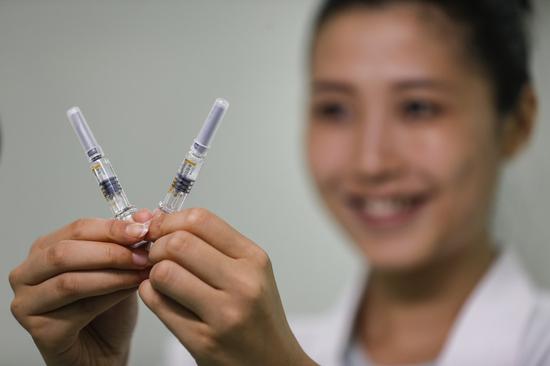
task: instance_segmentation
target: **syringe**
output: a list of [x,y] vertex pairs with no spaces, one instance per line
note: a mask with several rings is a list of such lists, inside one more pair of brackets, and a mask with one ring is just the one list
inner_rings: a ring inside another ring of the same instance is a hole
[[121,185],[109,160],[104,157],[103,150],[97,142],[84,117],[79,107],[72,107],[67,112],[67,116],[75,131],[85,152],[94,174],[100,187],[102,194],[107,201],[115,218],[128,221],[132,220],[132,216],[137,210],[129,201]]
[[165,197],[159,204],[159,209],[166,213],[172,213],[182,209],[184,202],[197,178],[200,170],[205,160],[209,148],[215,133],[230,104],[224,99],[218,98],[215,101],[210,112],[205,121],[198,135],[193,142],[174,179]]
[[[193,142],[189,150],[177,172],[168,191],[163,200],[159,203],[158,208],[163,212],[168,214],[182,210],[184,202],[197,178],[200,170],[205,160],[208,150],[213,139],[214,135],[230,104],[225,100],[218,97],[215,101],[198,135]],[[143,247],[146,243],[145,249],[149,250],[151,243],[141,242],[130,246],[133,249]]]

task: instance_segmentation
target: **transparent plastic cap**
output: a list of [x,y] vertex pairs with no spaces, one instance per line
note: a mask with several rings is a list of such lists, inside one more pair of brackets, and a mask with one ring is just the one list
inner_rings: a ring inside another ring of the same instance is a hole
[[229,107],[229,103],[225,99],[219,98],[215,100],[215,101],[210,112],[205,121],[195,141],[196,142],[206,148],[208,148],[214,136],[216,131],[226,112]]
[[103,152],[96,140],[83,115],[79,107],[74,107],[70,108],[67,112],[67,116],[73,127],[75,132],[78,137],[81,144],[87,156],[90,161],[95,157],[99,156],[103,156]]

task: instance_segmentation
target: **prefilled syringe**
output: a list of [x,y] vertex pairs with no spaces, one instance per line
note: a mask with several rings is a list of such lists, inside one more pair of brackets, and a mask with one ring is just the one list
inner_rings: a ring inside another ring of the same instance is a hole
[[129,201],[109,160],[105,158],[103,150],[97,142],[82,113],[79,107],[72,107],[67,112],[67,116],[72,125],[77,136],[84,150],[89,162],[93,173],[96,178],[102,193],[108,204],[115,218],[122,220],[132,220],[132,215],[137,209]]
[[200,170],[204,162],[215,133],[229,106],[229,103],[225,99],[217,98],[198,135],[194,140],[189,150],[177,172],[167,193],[164,198],[159,204],[159,209],[166,213],[172,213],[182,209],[184,202],[197,178]]

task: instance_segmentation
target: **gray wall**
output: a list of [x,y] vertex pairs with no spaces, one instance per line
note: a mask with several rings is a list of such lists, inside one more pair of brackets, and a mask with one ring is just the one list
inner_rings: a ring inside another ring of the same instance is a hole
[[[79,104],[114,165],[131,200],[140,207],[153,207],[164,193],[181,158],[216,96],[224,96],[233,103],[188,205],[209,207],[270,252],[285,305],[289,313],[321,311],[332,303],[335,294],[358,267],[349,246],[318,205],[304,167],[302,141],[304,93],[303,57],[307,25],[317,1],[220,0],[168,1],[62,1],[0,0],[0,116],[3,132],[3,149],[0,159],[0,229],[3,254],[0,258],[0,365],[40,364],[40,357],[28,335],[11,316],[8,306],[12,296],[7,280],[9,270],[23,260],[34,238],[81,216],[105,216],[109,215],[76,139],[65,117],[66,108]],[[517,246],[538,281],[550,286],[550,248],[545,241],[550,235],[546,209],[550,204],[550,166],[548,162],[550,129],[546,121],[550,116],[550,75],[545,67],[550,61],[550,26],[538,23],[535,71],[542,109],[534,145],[507,171],[497,222],[498,237]],[[168,332],[144,306],[134,341],[133,364],[148,365],[156,363]]]

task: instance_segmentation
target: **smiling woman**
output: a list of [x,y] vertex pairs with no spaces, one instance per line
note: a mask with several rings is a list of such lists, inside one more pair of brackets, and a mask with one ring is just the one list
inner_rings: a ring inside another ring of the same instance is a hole
[[[534,121],[536,102],[529,75],[529,49],[524,20],[529,4],[516,1],[425,1],[342,0],[326,2],[317,20],[311,52],[311,102],[308,138],[310,167],[324,202],[363,254],[370,267],[368,279],[356,291],[360,296],[346,336],[351,344],[343,352],[352,365],[377,364],[392,365],[433,363],[439,365],[533,365],[543,361],[537,357],[550,352],[550,335],[536,334],[537,322],[548,318],[546,307],[510,253],[500,251],[494,244],[490,226],[495,195],[502,166],[527,143]],[[524,340],[537,338],[536,347]],[[514,313],[508,302],[514,297]]]
[[[327,203],[337,218],[364,250],[372,265],[376,266],[379,260],[386,266],[417,266],[437,252],[443,257],[465,243],[488,243],[490,213],[500,165],[527,140],[533,118],[533,98],[524,69],[514,70],[513,65],[501,76],[494,68],[473,46],[465,50],[465,44],[475,44],[474,34],[483,30],[471,29],[449,17],[454,13],[426,2],[378,4],[367,8],[339,9],[329,18],[321,17],[312,58],[312,103],[309,134],[309,158],[314,176]],[[523,75],[523,84],[505,85],[516,74]]]

